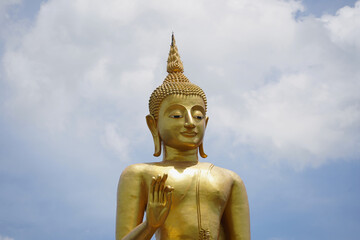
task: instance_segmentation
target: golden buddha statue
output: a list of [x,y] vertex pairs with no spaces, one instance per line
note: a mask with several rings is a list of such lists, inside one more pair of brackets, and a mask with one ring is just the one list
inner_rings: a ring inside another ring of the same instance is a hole
[[160,156],[163,152],[163,160],[159,162],[138,164],[131,165],[124,170],[119,181],[117,197],[116,240],[136,239],[140,240],[149,239],[155,234],[157,239],[165,240],[210,239],[224,239],[250,240],[250,225],[248,199],[244,184],[238,175],[229,170],[217,167],[212,164],[198,161],[198,153],[203,158],[207,157],[203,148],[203,139],[208,119],[206,115],[207,103],[205,94],[201,88],[191,83],[183,73],[183,68],[173,34],[167,66],[168,75],[161,86],[155,89],[150,98],[149,105],[150,114],[146,116],[147,124],[153,137],[155,148],[154,156]]

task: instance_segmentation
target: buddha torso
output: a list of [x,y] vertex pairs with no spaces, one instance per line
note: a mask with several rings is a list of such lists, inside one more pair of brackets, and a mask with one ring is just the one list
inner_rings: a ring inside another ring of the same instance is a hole
[[[153,176],[168,174],[168,178],[166,184],[171,185],[175,189],[173,193],[171,209],[169,214],[163,226],[159,228],[156,234],[157,239],[165,240],[169,239],[173,240],[177,239],[181,240],[190,239],[199,239],[199,225],[210,233],[210,239],[224,239],[222,232],[221,219],[228,199],[230,194],[233,181],[232,172],[228,170],[217,167],[209,163],[198,163],[194,165],[184,164],[177,164],[176,167],[168,163],[160,162],[161,163],[138,164],[131,166],[136,168],[141,183],[140,187],[143,192],[148,193],[151,180]],[[199,222],[201,216],[201,224]]]

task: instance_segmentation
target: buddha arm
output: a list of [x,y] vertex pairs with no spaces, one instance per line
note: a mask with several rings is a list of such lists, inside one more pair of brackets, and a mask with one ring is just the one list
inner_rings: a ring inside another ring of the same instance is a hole
[[146,222],[142,223],[147,201],[147,193],[145,184],[140,174],[141,170],[140,172],[137,165],[132,165],[125,169],[121,175],[118,186],[117,199],[116,228],[116,240],[127,239],[150,239],[154,232],[151,235],[151,229],[147,226]]
[[146,221],[139,225],[128,234],[124,237],[123,236],[122,240],[150,240],[151,238],[154,234],[156,230],[156,229],[149,227]]
[[250,233],[250,223],[249,208],[248,199],[244,183],[238,175],[232,172],[234,180],[230,196],[227,203],[222,219],[226,237],[226,239],[233,240],[251,240]]

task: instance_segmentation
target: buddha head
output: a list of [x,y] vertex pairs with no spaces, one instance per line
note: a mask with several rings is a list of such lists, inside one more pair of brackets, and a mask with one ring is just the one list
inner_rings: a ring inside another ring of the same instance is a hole
[[199,87],[189,81],[187,77],[183,74],[184,70],[179,54],[173,34],[172,38],[169,55],[167,62],[167,70],[168,74],[162,84],[154,90],[150,97],[149,104],[149,108],[150,114],[146,116],[147,124],[152,134],[155,147],[155,151],[154,156],[161,156],[161,145],[172,147],[179,150],[189,150],[198,148],[201,157],[207,157],[203,149],[203,139],[208,119],[206,116],[207,102],[204,91]]

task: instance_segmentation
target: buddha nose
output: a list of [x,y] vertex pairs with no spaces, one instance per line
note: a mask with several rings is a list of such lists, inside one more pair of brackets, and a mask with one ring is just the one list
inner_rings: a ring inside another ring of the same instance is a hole
[[184,126],[187,128],[193,128],[195,127],[194,120],[190,111],[187,111],[186,115],[185,116],[185,122]]

